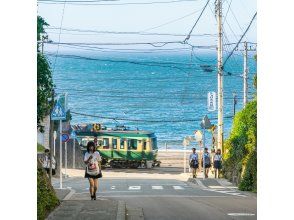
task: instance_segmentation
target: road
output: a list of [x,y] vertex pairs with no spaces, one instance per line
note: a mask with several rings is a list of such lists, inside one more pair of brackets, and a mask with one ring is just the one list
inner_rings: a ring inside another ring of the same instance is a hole
[[[166,220],[180,219],[221,220],[235,219],[238,220],[247,220],[257,219],[256,200],[256,195],[242,192],[231,186],[222,186],[212,179],[207,182],[201,182],[201,179],[196,179],[199,184],[195,184],[175,179],[164,179],[124,178],[106,178],[99,179],[98,199],[102,200],[109,198],[117,200],[124,200],[128,206],[139,208],[143,208],[144,218],[148,220],[159,219]],[[90,200],[87,178],[79,177],[72,177],[64,180],[63,187],[72,189],[74,193],[70,200]],[[54,179],[53,186],[57,189],[59,185],[58,180]]]

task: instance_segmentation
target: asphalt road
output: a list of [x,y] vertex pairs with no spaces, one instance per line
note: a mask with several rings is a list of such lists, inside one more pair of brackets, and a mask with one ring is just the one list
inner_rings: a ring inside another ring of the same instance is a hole
[[[170,220],[179,219],[221,220],[226,219],[247,220],[257,219],[256,200],[256,196],[241,192],[231,187],[224,187],[217,185],[212,185],[206,186],[189,183],[177,180],[167,179],[119,179],[103,178],[99,180],[99,189],[97,195],[101,200],[108,198],[119,200],[123,200],[130,206],[139,208],[143,208],[144,218],[148,220],[159,219],[166,219]],[[64,179],[63,188],[70,188],[75,191],[70,200],[90,200],[88,179],[78,177],[73,178]],[[52,184],[55,188],[59,187],[58,179]]]

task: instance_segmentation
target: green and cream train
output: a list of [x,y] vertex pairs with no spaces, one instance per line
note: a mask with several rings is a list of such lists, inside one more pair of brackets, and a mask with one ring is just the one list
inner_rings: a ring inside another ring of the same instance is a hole
[[158,151],[157,143],[157,139],[154,132],[145,131],[141,130],[130,130],[123,126],[118,126],[112,129],[108,129],[104,127],[99,124],[91,124],[89,125],[79,126],[74,126],[74,131],[79,141],[81,147],[85,152],[88,141],[93,141],[97,147],[97,149],[102,157],[102,165],[117,168],[134,168],[145,167],[150,168],[153,166],[159,166],[160,162],[156,160]]

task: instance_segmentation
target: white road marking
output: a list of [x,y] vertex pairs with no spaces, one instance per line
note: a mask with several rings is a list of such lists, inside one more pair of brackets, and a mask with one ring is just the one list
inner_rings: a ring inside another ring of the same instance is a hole
[[215,191],[215,192],[224,193],[230,193],[231,192],[231,193],[235,191]]
[[111,189],[114,190],[117,188],[115,186],[111,186]]
[[216,189],[225,189],[227,187],[219,186],[209,186],[209,188]]
[[68,189],[72,189],[72,187],[65,187]]
[[172,187],[176,190],[183,190],[185,189],[181,186],[174,186]]
[[202,182],[201,180],[197,179],[196,180],[197,184],[203,188],[207,188]]
[[127,189],[132,190],[141,190],[141,186],[129,186],[129,188]]
[[250,213],[228,213],[228,215],[233,216],[253,216],[256,214]]
[[152,189],[158,190],[162,190],[163,188],[163,186],[152,186]]

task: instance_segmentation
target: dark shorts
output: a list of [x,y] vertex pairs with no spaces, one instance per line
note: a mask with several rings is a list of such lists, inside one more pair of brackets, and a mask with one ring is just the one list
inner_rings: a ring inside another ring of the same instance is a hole
[[200,165],[196,164],[191,165],[190,163],[190,168],[196,169],[200,167],[198,166]]
[[[45,168],[46,171],[49,176],[50,173],[50,169],[49,168]],[[55,169],[52,169],[52,175],[55,175],[56,171],[55,173]]]
[[222,169],[222,166],[221,161],[214,161],[214,168],[217,169]]
[[205,164],[205,168],[210,168],[211,166],[211,164]]
[[102,178],[102,173],[97,174],[99,175],[93,176],[95,175],[89,175],[85,170],[85,178],[91,178],[95,179]]

